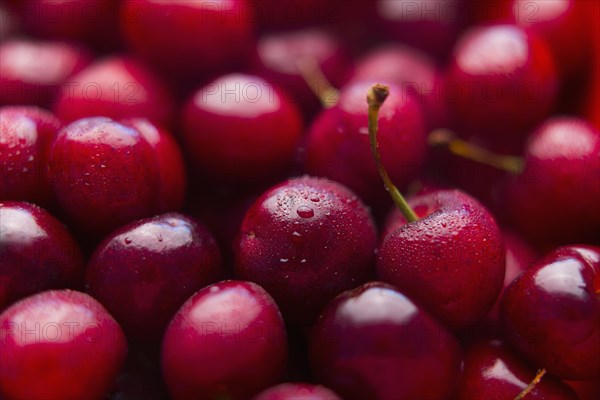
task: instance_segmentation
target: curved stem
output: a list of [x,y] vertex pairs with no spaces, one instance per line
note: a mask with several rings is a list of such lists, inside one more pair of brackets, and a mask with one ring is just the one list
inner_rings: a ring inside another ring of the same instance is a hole
[[374,158],[380,175],[387,190],[395,203],[401,211],[408,223],[419,220],[419,218],[406,201],[396,186],[394,185],[382,163],[377,141],[379,109],[389,94],[389,87],[379,84],[375,84],[369,90],[367,95],[368,111],[368,125],[369,135],[372,153]]
[[546,373],[546,369],[540,369],[537,373],[533,380],[529,383],[529,385],[522,390],[514,399],[515,400],[521,400],[530,393],[541,380]]
[[437,129],[430,133],[428,140],[430,145],[443,145],[447,147],[451,153],[464,158],[502,170],[515,174],[522,173],[524,162],[521,157],[496,154],[482,147],[456,137],[454,133],[445,129]]
[[317,61],[314,57],[305,56],[295,59],[296,65],[302,77],[315,95],[320,100],[323,107],[328,108],[332,107],[338,103],[339,97],[339,92],[329,81],[321,69]]

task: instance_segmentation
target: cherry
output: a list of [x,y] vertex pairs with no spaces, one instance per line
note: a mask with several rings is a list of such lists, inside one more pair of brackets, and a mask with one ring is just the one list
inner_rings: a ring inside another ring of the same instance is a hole
[[87,291],[102,303],[120,323],[129,339],[138,343],[154,344],[159,342],[168,323],[180,306],[195,292],[205,286],[218,280],[221,274],[219,250],[210,232],[201,224],[183,215],[174,212],[140,220],[127,225],[114,232],[101,243],[92,256],[86,274]]
[[119,38],[117,21],[118,11],[118,2],[111,0],[71,0],[67,1],[45,0],[27,0],[22,2],[22,13],[24,26],[27,31],[41,37],[82,41],[104,50],[113,50],[119,43]]
[[152,0],[128,0],[123,2],[121,9],[120,24],[126,42],[133,51],[150,64],[174,79],[186,78],[188,82],[196,82],[198,78],[211,73],[219,72],[238,64],[245,58],[253,44],[253,20],[252,13],[245,0],[218,1],[220,2],[179,0],[157,2]]
[[147,118],[158,124],[166,124],[170,122],[173,105],[169,94],[167,90],[154,74],[142,64],[135,60],[127,57],[112,57],[105,59],[98,60],[74,76],[63,86],[61,94],[54,107],[55,112],[60,119],[66,122],[70,122],[85,117],[104,116],[116,119],[134,117]]
[[253,283],[238,281],[225,281],[204,288],[192,296],[180,309],[172,320],[165,334],[162,349],[162,364],[163,372],[171,397],[175,399],[228,397],[232,399],[247,398],[275,383],[284,371],[287,355],[287,342],[284,324],[276,304],[263,288]]
[[594,400],[600,397],[600,378],[595,380],[577,381],[563,381],[568,385],[575,391],[577,395],[579,400]]
[[[182,197],[162,192],[169,187],[171,179],[178,183],[184,180],[176,175],[169,178],[162,169],[169,167],[175,172],[181,169],[173,167],[173,163],[182,163],[173,143],[162,146],[164,132],[156,129],[153,132],[148,122],[133,123],[126,121],[119,123],[107,118],[97,117],[78,120],[66,126],[59,132],[52,145],[50,156],[50,166],[51,182],[56,196],[61,207],[72,222],[74,226],[92,236],[98,237],[128,222],[158,213],[177,208],[178,204],[165,201]],[[166,156],[159,154],[163,151],[168,152]],[[147,128],[137,129],[141,124]],[[178,188],[179,194],[184,189]]]
[[319,100],[326,106],[332,106],[337,100],[334,90],[330,86],[340,87],[346,83],[350,77],[353,61],[350,53],[341,40],[331,33],[323,29],[315,28],[307,29],[263,35],[257,43],[256,52],[253,63],[258,74],[265,77],[270,81],[284,88],[303,110],[306,115],[311,116],[320,110]]
[[296,147],[302,132],[302,121],[300,113],[295,104],[290,101],[282,91],[263,79],[252,75],[230,74],[218,78],[197,91],[188,101],[183,114],[183,140],[189,159],[199,174],[205,175],[208,180],[213,182],[241,184],[253,186],[266,183],[272,183],[283,176],[292,164]]
[[511,222],[532,242],[545,245],[574,243],[580,241],[591,241],[600,228],[600,209],[596,200],[600,197],[600,186],[597,181],[600,174],[600,133],[587,122],[578,118],[557,116],[546,121],[530,135],[525,151],[522,172],[508,178],[503,187],[503,205]]
[[328,180],[311,177],[303,177],[289,180],[266,191],[251,207],[244,218],[235,247],[236,257],[236,276],[259,283],[275,298],[286,320],[304,324],[312,322],[326,303],[342,291],[358,286],[371,276],[376,242],[375,226],[368,210],[356,196],[342,185]]
[[431,0],[423,2],[417,2],[406,0],[376,0],[376,7],[378,19],[375,23],[386,32],[391,39],[416,47],[443,59],[445,58],[462,29],[465,21],[463,17],[466,2],[462,0]]
[[90,55],[83,49],[67,43],[14,38],[3,41],[0,45],[0,88],[0,105],[35,105],[47,107],[58,97],[61,85],[66,82],[90,63]]
[[345,399],[439,399],[448,398],[457,384],[461,369],[461,354],[459,345],[450,332],[415,303],[392,286],[378,282],[372,282],[341,294],[329,303],[322,313],[311,335],[310,354],[312,368],[318,380],[338,393]]
[[558,83],[555,65],[550,52],[545,42],[533,35],[514,25],[494,25],[475,27],[465,33],[456,44],[448,74],[447,82],[454,87],[455,96],[451,95],[448,87],[446,96],[455,118],[459,133],[465,136],[478,135],[497,142],[520,139],[536,124],[549,114],[556,100]]
[[0,311],[13,302],[27,296],[47,289],[71,287],[76,288],[82,286],[83,281],[84,265],[81,253],[74,239],[63,225],[45,210],[31,203],[8,201],[1,201],[0,209]]
[[[387,205],[388,197],[378,180],[377,170],[371,159],[367,122],[367,109],[364,104],[364,96],[371,84],[364,81],[350,84],[342,90],[339,103],[334,107],[322,111],[310,128],[306,142],[306,170],[310,175],[322,176],[335,180],[347,186],[361,197],[369,205],[375,206]],[[389,100],[381,107],[380,138],[384,163],[388,166],[392,178],[399,186],[406,186],[419,172],[424,159],[427,145],[426,141],[425,124],[418,100],[399,87],[392,85]]]
[[[456,400],[477,399],[517,399],[536,377],[536,370],[512,353],[506,346],[499,341],[478,342],[472,345],[466,350],[463,375],[455,397]],[[545,376],[533,386],[522,398],[534,400],[551,399],[570,399],[574,400],[577,398],[571,389],[556,378],[549,376]]]
[[2,346],[0,346],[0,394],[7,399],[28,398],[99,399],[106,395],[125,360],[127,349],[125,338],[119,326],[103,307],[87,294],[69,290],[58,290],[39,293],[14,304],[0,315],[0,333]]
[[568,379],[598,379],[600,375],[600,299],[600,248],[591,246],[567,246],[556,249],[523,273],[506,289],[501,305],[501,318],[505,340],[535,365],[561,378]]
[[305,383],[285,383],[277,385],[265,390],[254,397],[253,400],[342,400],[339,396],[326,387],[318,385]]
[[449,121],[449,117],[443,91],[444,79],[441,72],[436,66],[433,59],[418,50],[403,45],[389,44],[375,49],[358,61],[351,81],[391,82],[416,95],[423,102],[423,114],[430,129],[446,127]]
[[249,0],[254,12],[258,27],[262,30],[288,30],[327,22],[331,22],[336,10],[335,3],[330,0],[294,0],[285,2],[269,0]]
[[61,126],[60,122],[52,113],[33,106],[7,106],[0,109],[0,199],[7,200],[19,200],[30,201],[47,206],[53,204],[53,197],[47,174],[48,153],[51,142]]

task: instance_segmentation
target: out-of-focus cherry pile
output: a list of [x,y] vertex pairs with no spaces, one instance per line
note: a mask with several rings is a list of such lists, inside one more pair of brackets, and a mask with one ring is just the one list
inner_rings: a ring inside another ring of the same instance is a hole
[[[600,399],[600,6],[597,1],[557,0],[203,0],[7,0],[0,2],[0,399],[388,399]],[[378,155],[391,180],[407,198],[406,205],[382,180],[373,155]]]

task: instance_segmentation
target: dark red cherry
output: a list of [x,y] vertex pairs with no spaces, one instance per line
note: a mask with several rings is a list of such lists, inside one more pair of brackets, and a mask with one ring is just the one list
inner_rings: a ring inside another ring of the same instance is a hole
[[61,93],[54,107],[55,112],[59,118],[65,122],[69,122],[86,117],[104,116],[116,119],[136,117],[149,119],[155,123],[166,125],[171,121],[173,105],[169,94],[167,90],[154,74],[139,62],[127,57],[112,57],[95,62],[71,78],[62,88]]
[[253,9],[254,19],[258,27],[263,30],[289,30],[295,28],[301,28],[305,26],[331,22],[336,8],[335,3],[330,0],[295,0],[286,2],[257,0],[248,0]]
[[151,65],[175,79],[184,77],[196,82],[198,78],[207,74],[218,72],[241,62],[253,46],[253,15],[245,0],[234,0],[213,2],[207,1],[172,0],[167,2],[148,0],[127,0],[121,5],[120,25],[127,44],[134,52]]
[[429,129],[448,127],[449,117],[444,95],[444,79],[441,72],[436,66],[433,59],[418,50],[402,45],[391,44],[375,49],[358,61],[351,81],[391,82],[417,96],[423,103],[423,114]]
[[328,180],[309,177],[303,177],[287,181],[266,191],[253,205],[245,215],[236,244],[236,276],[261,284],[275,299],[287,320],[299,323],[310,323],[327,302],[342,291],[353,288],[366,281],[372,274],[373,261],[376,242],[375,226],[368,210],[356,196],[342,185]]
[[345,399],[444,399],[449,397],[458,382],[460,375],[462,359],[459,344],[449,331],[403,294],[387,284],[372,282],[350,291],[345,292],[336,298],[326,307],[314,328],[310,348],[311,365],[317,379],[338,393]]
[[339,38],[324,29],[314,28],[307,29],[263,35],[257,43],[254,66],[258,74],[265,77],[271,82],[280,86],[292,97],[306,114],[311,116],[322,108],[319,99],[330,105],[335,104],[335,98],[330,93],[326,93],[326,82],[315,81],[317,88],[321,94],[318,98],[306,82],[315,79],[314,74],[321,72],[329,83],[337,88],[342,87],[350,78],[353,62],[350,52]]
[[285,176],[293,161],[297,143],[303,131],[301,115],[296,105],[279,89],[272,84],[256,76],[240,74],[230,74],[218,78],[197,91],[188,101],[183,114],[183,140],[188,158],[195,168],[195,174],[206,176],[211,182],[232,183],[255,186],[259,183],[272,183]]
[[15,38],[4,41],[0,44],[0,92],[0,105],[35,105],[47,107],[54,102],[60,93],[60,87],[90,63],[90,56],[85,50],[66,43]]
[[70,0],[66,1],[46,0],[27,0],[22,2],[22,13],[24,26],[27,31],[37,36],[47,38],[66,39],[88,43],[102,50],[112,50],[119,44],[119,33],[117,21],[118,17],[118,2],[111,0]]
[[177,310],[194,292],[207,285],[216,281],[221,276],[220,255],[216,243],[208,230],[201,224],[183,215],[175,213],[169,213],[134,222],[119,229],[104,240],[95,251],[89,263],[86,275],[86,283],[87,291],[104,305],[122,326],[129,339],[139,343],[158,343],[168,323]]
[[466,136],[477,135],[499,142],[521,138],[534,126],[550,113],[556,99],[558,86],[557,74],[553,58],[546,44],[535,36],[516,26],[507,24],[475,27],[464,34],[456,44],[446,83],[454,88],[446,88],[446,98],[454,115],[459,133]]
[[573,117],[559,117],[548,119],[530,135],[525,151],[523,172],[507,181],[503,191],[503,205],[511,222],[530,240],[538,244],[565,244],[581,241],[591,241],[600,230],[600,208],[597,201],[600,197],[600,157],[600,132],[584,120]]
[[[459,387],[454,399],[459,400],[487,399],[492,400],[507,400],[516,398],[536,378],[536,368],[514,355],[501,341],[477,342],[468,347],[465,355],[464,370]],[[570,388],[559,380],[551,376],[544,376],[539,383],[535,384],[532,390],[525,395],[524,399],[539,400],[574,400],[578,398]]]
[[577,395],[579,400],[594,400],[600,397],[600,379],[594,379],[596,380],[591,380],[579,381],[581,380],[573,381],[563,381],[568,385],[574,390]]
[[[582,110],[583,115],[591,122],[595,129],[600,130],[600,51],[593,51],[591,58],[591,74],[590,83],[588,84],[587,91],[584,95]],[[584,2],[587,7],[587,22],[590,27],[594,27],[600,25],[600,5],[596,2]],[[591,39],[590,48],[595,49],[600,48],[600,35],[596,33],[590,35]]]
[[[107,118],[98,117],[78,120],[63,128],[54,141],[51,149],[50,160],[51,182],[56,196],[61,207],[77,228],[95,237],[100,236],[130,221],[176,208],[177,204],[168,204],[164,199],[172,199],[173,193],[161,192],[167,187],[162,169],[165,165],[163,157],[159,155],[162,130],[155,130],[159,134],[158,141],[153,143],[146,139],[148,132],[144,133],[144,129],[136,129],[135,124],[126,121],[122,124]],[[181,162],[173,153],[173,162]],[[175,181],[181,181],[181,178],[174,177]]]
[[478,201],[458,190],[441,190],[418,195],[409,200],[409,204],[420,219],[409,223],[400,215],[390,221],[391,229],[385,228],[389,233],[383,240],[378,251],[377,272],[381,279],[394,285],[425,307],[429,312],[454,328],[464,328],[485,316],[493,305],[502,287],[505,270],[505,251],[501,233],[493,217]]
[[48,156],[50,145],[61,126],[60,122],[52,113],[36,107],[28,106],[8,106],[0,108],[0,200],[18,200],[29,201],[46,206],[51,205],[53,201],[53,197],[47,174]]
[[532,267],[521,274],[506,290],[501,303],[501,317],[505,340],[535,365],[540,368],[544,368],[550,373],[564,379],[599,379],[600,372],[600,247],[580,246],[561,247],[550,253]]
[[14,304],[0,315],[0,336],[2,345],[0,349],[0,395],[6,399],[84,399],[101,399],[107,394],[113,381],[124,362],[127,352],[127,344],[121,328],[104,308],[98,302],[88,295],[80,292],[68,290],[58,290],[39,293]]
[[79,247],[64,225],[45,210],[31,203],[8,201],[0,201],[0,311],[13,302],[27,296],[49,289],[70,287],[75,289],[83,285],[84,263]]
[[172,320],[165,334],[162,349],[162,370],[172,399],[214,398],[246,399],[276,382],[284,372],[287,356],[287,342],[285,329],[281,315],[276,304],[266,291],[254,283],[238,281],[225,281],[204,288],[191,297],[181,308]]
[[253,400],[342,400],[339,396],[329,389],[323,386],[306,383],[283,383],[264,390],[253,398]]
[[[339,103],[333,107],[322,111],[310,128],[306,142],[306,170],[310,175],[322,176],[335,180],[347,186],[356,193],[368,204],[374,206],[389,203],[389,197],[382,185],[371,153],[368,130],[368,110],[365,100],[366,94],[372,83],[365,81],[350,84],[342,90]],[[398,86],[391,85],[390,94],[380,111],[379,128],[379,144],[382,159],[392,180],[399,186],[405,186],[419,173],[426,151],[426,129],[421,107],[417,99]]]

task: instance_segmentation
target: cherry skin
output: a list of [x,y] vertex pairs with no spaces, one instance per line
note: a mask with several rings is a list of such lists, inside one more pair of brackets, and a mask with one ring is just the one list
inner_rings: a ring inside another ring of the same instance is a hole
[[[263,35],[258,41],[253,61],[254,67],[258,74],[285,89],[301,108],[307,116],[311,117],[321,109],[320,99],[313,93],[307,83],[307,79],[311,80],[312,64],[316,64],[316,68],[321,71],[329,83],[337,88],[341,87],[346,84],[351,75],[353,60],[349,51],[338,37],[325,30],[317,28],[308,28],[300,30],[268,34]],[[335,103],[335,98],[330,95],[324,93],[321,100],[331,105]],[[309,77],[303,77],[302,70],[304,64],[307,69]],[[325,91],[324,82],[317,82],[320,90]]]
[[307,0],[287,2],[256,0],[249,0],[254,12],[258,28],[265,31],[274,30],[288,30],[296,28],[302,28],[306,26],[329,22],[333,16],[336,8],[335,3],[329,0]]
[[173,105],[169,93],[160,80],[149,70],[144,65],[133,59],[125,57],[114,57],[98,60],[71,78],[63,87],[60,95],[54,107],[54,111],[62,121],[69,122],[86,117],[103,116],[116,119],[136,117],[149,119],[155,123],[166,125],[171,121]]
[[163,372],[171,397],[175,399],[226,397],[232,399],[247,398],[275,383],[284,371],[287,357],[287,342],[285,329],[281,315],[276,304],[266,291],[254,283],[238,281],[224,281],[204,288],[192,296],[180,309],[172,320],[165,334],[162,349],[162,364]]
[[245,58],[253,44],[253,26],[252,15],[245,0],[220,1],[216,2],[203,1],[176,0],[165,2],[158,2],[151,0],[128,0],[123,2],[121,9],[120,24],[125,40],[134,53],[138,55],[149,64],[168,75],[173,75],[194,81],[203,76],[230,68]]
[[47,107],[54,102],[60,93],[60,88],[62,84],[68,81],[91,62],[90,55],[83,49],[67,43],[14,38],[3,41],[0,47],[0,88],[0,105],[35,105]]
[[508,212],[508,217],[512,224],[522,232],[526,238],[539,245],[565,244],[592,241],[600,228],[600,211],[597,200],[600,196],[600,186],[598,182],[600,174],[600,132],[584,120],[573,117],[555,117],[546,121],[530,135],[524,154],[524,169],[521,173],[505,181],[501,206]]
[[13,302],[27,296],[49,289],[70,287],[75,288],[81,287],[83,282],[84,264],[80,249],[73,238],[64,225],[45,210],[31,203],[8,201],[1,201],[0,206],[0,273],[0,311]]
[[[533,381],[536,375],[536,370],[527,363],[516,356],[503,344],[499,341],[478,342],[467,348],[465,356],[464,372],[458,389],[454,399],[458,400],[485,399],[495,400],[514,399]],[[569,387],[556,378],[549,376],[544,376],[524,398],[534,400],[554,399],[559,400],[574,400],[578,398]]]
[[68,290],[44,291],[14,304],[0,315],[0,331],[2,342],[0,349],[0,394],[7,399],[35,399],[50,398],[73,399],[99,399],[104,398],[125,360],[127,352],[127,344],[121,328],[104,308],[98,302],[88,295],[80,292]]
[[520,275],[506,290],[501,303],[501,318],[505,340],[521,354],[540,368],[544,368],[551,374],[564,379],[598,379],[600,375],[600,306],[600,248],[591,246],[565,246],[555,250]]
[[[389,204],[389,197],[382,185],[371,154],[367,124],[368,120],[365,95],[372,84],[365,81],[350,84],[342,90],[339,103],[333,107],[322,111],[310,128],[306,142],[306,158],[305,169],[311,175],[322,176],[335,180],[347,186],[356,193],[368,204],[374,207]],[[382,159],[393,182],[401,187],[408,184],[419,172],[424,159],[427,146],[425,125],[419,101],[398,86],[390,85],[390,94],[380,111],[379,128],[379,144]]]
[[501,233],[492,215],[477,201],[459,190],[441,190],[418,195],[409,200],[410,205],[420,219],[407,224],[403,216],[390,222],[392,228],[385,228],[389,233],[382,241],[378,251],[377,270],[379,278],[397,287],[422,305],[435,316],[455,329],[464,328],[481,319],[492,307],[502,287],[505,270],[505,251]]
[[180,306],[195,292],[205,286],[218,280],[221,274],[219,250],[210,232],[201,224],[183,215],[175,213],[168,213],[134,222],[125,226],[114,232],[102,242],[91,257],[86,274],[86,283],[87,291],[104,305],[122,326],[129,339],[139,343],[155,344],[159,342],[168,323]]
[[429,129],[448,127],[449,117],[443,91],[444,79],[441,72],[436,66],[433,59],[418,50],[402,45],[390,44],[375,49],[358,61],[351,81],[391,82],[408,90],[411,94],[415,94],[423,103],[423,113]]
[[49,147],[61,126],[60,122],[52,113],[33,106],[8,106],[0,108],[0,199],[31,201],[41,205],[47,206],[53,203],[53,197],[46,170],[48,161]]
[[63,128],[53,142],[50,155],[50,172],[53,189],[60,205],[75,227],[96,238],[128,222],[175,208],[178,204],[167,204],[164,199],[171,198],[172,194],[160,192],[166,187],[161,169],[164,164],[157,151],[159,148],[146,139],[147,135],[143,130],[136,129],[135,124],[119,123],[104,117],[79,119]]
[[379,282],[372,282],[350,291],[345,292],[333,300],[324,310],[317,323],[311,336],[310,353],[311,365],[318,380],[338,393],[345,399],[441,399],[448,398],[459,381],[462,358],[458,342],[447,329],[431,317],[415,303],[393,287]]
[[457,42],[449,69],[447,81],[455,87],[456,97],[448,99],[459,133],[466,136],[478,135],[497,142],[520,139],[536,124],[549,114],[556,100],[558,84],[556,68],[550,52],[545,42],[514,25],[493,25],[473,28],[465,33]]
[[342,400],[339,396],[329,389],[323,386],[305,383],[283,383],[265,390],[254,397],[253,400]]
[[303,177],[287,181],[266,191],[251,207],[244,218],[235,247],[236,256],[235,271],[237,276],[261,284],[275,299],[287,321],[304,324],[312,322],[322,308],[335,296],[345,290],[353,288],[366,281],[372,274],[376,235],[374,223],[367,209],[355,195],[340,184],[328,180],[309,177]]
[[283,92],[268,82],[256,76],[240,74],[230,74],[218,78],[197,91],[188,101],[183,114],[183,140],[187,154],[198,174],[205,175],[210,182],[230,183],[254,186],[261,183],[272,183],[282,177],[292,164],[296,147],[303,130],[301,115],[295,104],[290,101]]

